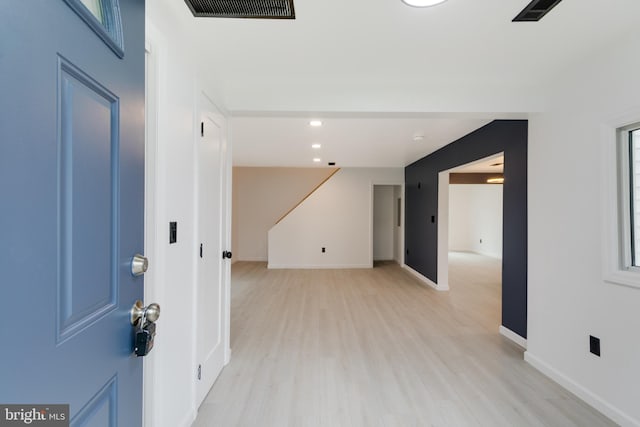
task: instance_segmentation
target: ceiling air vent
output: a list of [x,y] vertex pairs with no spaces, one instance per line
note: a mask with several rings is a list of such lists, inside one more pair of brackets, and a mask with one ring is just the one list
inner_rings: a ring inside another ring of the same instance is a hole
[[184,0],[195,17],[245,18],[282,19],[295,19],[295,14],[293,0]]
[[539,21],[543,17],[562,0],[532,0],[513,20],[513,22],[532,22]]

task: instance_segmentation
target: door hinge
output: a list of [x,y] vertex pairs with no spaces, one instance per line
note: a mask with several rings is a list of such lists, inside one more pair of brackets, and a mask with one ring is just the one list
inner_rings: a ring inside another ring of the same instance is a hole
[[200,250],[199,255],[200,253],[200,258],[203,258],[203,245],[201,242],[200,246]]
[[197,375],[197,379],[200,380],[202,379],[202,365],[198,365]]
[[201,125],[201,137],[205,136],[204,135],[204,123],[202,120]]

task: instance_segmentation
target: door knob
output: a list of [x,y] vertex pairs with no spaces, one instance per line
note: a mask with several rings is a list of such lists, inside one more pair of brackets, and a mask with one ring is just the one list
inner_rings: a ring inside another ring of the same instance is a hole
[[140,254],[135,254],[132,259],[131,264],[131,272],[133,276],[139,276],[144,274],[148,269],[148,259]]
[[222,259],[231,259],[232,257],[232,252],[228,251],[223,251],[222,257],[224,258]]
[[131,324],[135,326],[139,320],[143,318],[147,321],[153,323],[157,321],[160,315],[160,306],[156,303],[152,303],[145,307],[142,301],[137,300],[131,309],[130,314],[130,320]]
[[130,313],[130,321],[133,326],[135,331],[134,336],[134,343],[133,350],[136,356],[140,357],[148,355],[154,345],[154,340],[156,333],[156,326],[155,321],[157,321],[160,315],[160,306],[156,302],[144,307],[142,301],[137,300],[133,306]]

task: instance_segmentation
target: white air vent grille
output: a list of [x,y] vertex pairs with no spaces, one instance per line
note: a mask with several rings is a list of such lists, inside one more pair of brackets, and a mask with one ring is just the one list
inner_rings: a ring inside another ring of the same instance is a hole
[[246,18],[287,19],[295,19],[293,0],[184,0],[195,17]]

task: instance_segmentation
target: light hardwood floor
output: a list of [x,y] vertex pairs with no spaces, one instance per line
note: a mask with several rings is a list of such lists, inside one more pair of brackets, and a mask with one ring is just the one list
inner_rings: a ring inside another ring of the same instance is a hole
[[235,263],[232,272],[231,335],[232,357],[201,407],[195,426],[221,427],[244,426],[520,426],[609,426],[614,424],[524,362],[522,349],[497,333],[500,321],[500,261],[472,254],[452,253],[450,257],[450,292],[439,292],[424,286],[394,263],[380,263],[372,270],[267,270],[264,263]]

